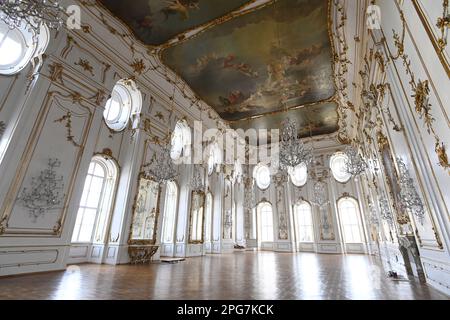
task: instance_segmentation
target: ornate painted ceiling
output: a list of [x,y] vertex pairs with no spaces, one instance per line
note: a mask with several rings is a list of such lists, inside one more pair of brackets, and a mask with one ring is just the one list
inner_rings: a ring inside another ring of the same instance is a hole
[[133,31],[138,39],[148,45],[160,45],[182,33],[221,17],[232,11],[236,10],[251,0],[147,0],[98,0],[102,3],[113,13],[126,23]]
[[[337,106],[331,102],[335,94],[333,75],[331,42],[328,28],[329,18],[329,0],[289,0],[265,1],[264,5],[230,19],[220,19],[253,0],[136,0],[132,2],[113,0],[102,0],[103,4],[130,26],[140,40],[149,45],[161,45],[161,60],[187,82],[200,98],[216,110],[233,128],[278,128],[287,109],[296,109],[289,113],[297,119],[301,127],[312,125],[314,136],[338,131],[338,119]],[[217,18],[214,25],[172,45],[167,45],[167,41],[179,34],[196,28]]]

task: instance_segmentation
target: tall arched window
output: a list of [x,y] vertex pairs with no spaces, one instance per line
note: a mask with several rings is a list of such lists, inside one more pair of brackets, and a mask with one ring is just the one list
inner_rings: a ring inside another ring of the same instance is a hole
[[205,218],[205,241],[208,242],[212,240],[212,232],[213,212],[213,195],[209,191],[206,196]]
[[296,225],[296,236],[297,242],[314,242],[314,231],[312,215],[312,208],[310,204],[306,201],[302,201],[294,205],[294,217]]
[[118,166],[113,159],[103,155],[98,155],[92,159],[85,182],[82,196],[78,210],[77,217],[72,237],[72,242],[79,243],[104,243],[106,240],[108,226],[110,222],[113,201],[115,196],[118,173]]
[[167,182],[165,202],[164,209],[163,228],[162,237],[162,243],[174,243],[174,236],[176,217],[177,212],[178,196],[178,187],[174,181]]
[[343,197],[338,202],[338,209],[345,243],[362,243],[362,232],[361,225],[359,217],[359,207],[358,203],[354,198],[348,197]]
[[123,131],[131,120],[133,128],[137,127],[142,104],[142,96],[134,81],[127,79],[129,80],[120,80],[114,87],[110,98],[106,104],[103,116],[107,126],[114,131]]
[[274,242],[273,215],[272,206],[269,202],[264,202],[259,204],[257,209],[258,213],[259,223],[259,235],[258,237],[260,242]]
[[0,74],[7,75],[11,75],[19,72],[25,68],[31,60],[42,55],[46,50],[49,40],[49,32],[47,27],[43,25],[38,36],[31,31],[30,32],[25,24],[13,29],[9,28],[7,24],[0,19]]

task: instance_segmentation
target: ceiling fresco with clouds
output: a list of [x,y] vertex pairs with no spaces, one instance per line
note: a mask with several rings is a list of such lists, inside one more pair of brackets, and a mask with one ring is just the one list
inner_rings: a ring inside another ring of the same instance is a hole
[[[203,32],[191,39],[164,50],[162,54],[162,61],[180,75],[202,99],[216,110],[224,120],[235,121],[329,99],[335,94],[332,65],[332,52],[328,28],[328,0],[278,0],[274,4],[261,8],[218,25]],[[330,126],[334,126],[338,118],[336,110],[333,117],[328,114],[317,113],[315,121],[325,123]]]
[[184,32],[214,20],[242,7],[242,6],[254,0],[99,0],[104,6],[117,16],[131,28],[135,34],[137,38],[147,45],[160,45]]
[[269,116],[262,116],[245,120],[236,121],[231,123],[231,127],[235,129],[241,129],[245,131],[249,129],[254,129],[258,130],[263,129],[271,130],[280,128],[280,124],[287,118],[297,121],[299,132],[299,137],[304,138],[313,135],[331,134],[338,130],[338,124],[336,114],[337,105],[333,102],[328,102],[326,103],[320,103],[292,109],[286,112],[275,113]]

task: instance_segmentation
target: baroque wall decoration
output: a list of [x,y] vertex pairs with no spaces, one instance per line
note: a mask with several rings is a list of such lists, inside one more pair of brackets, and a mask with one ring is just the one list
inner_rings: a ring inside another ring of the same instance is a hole
[[32,220],[35,223],[39,217],[52,210],[60,209],[64,196],[61,192],[64,189],[63,176],[58,176],[56,170],[61,166],[61,162],[57,159],[49,159],[48,164],[46,169],[40,172],[39,176],[32,178],[30,188],[24,188],[21,194],[17,199],[18,203],[27,209]]
[[288,217],[285,203],[286,199],[285,190],[285,186],[288,181],[287,174],[280,173],[275,176],[276,190],[276,198],[278,218],[278,238],[281,240],[288,240],[289,236],[288,227]]
[[399,181],[401,189],[400,193],[401,203],[404,208],[412,213],[419,221],[422,226],[424,224],[425,214],[425,208],[421,198],[418,193],[413,180],[410,176],[410,174],[403,159],[397,157],[397,163],[399,170],[399,174],[400,178]]
[[349,96],[349,86],[347,78],[351,62],[348,56],[349,47],[345,33],[347,17],[344,3],[339,0],[335,0],[334,5],[336,8],[335,27],[335,31],[332,36],[332,40],[334,41],[333,51],[333,63],[335,87],[336,87],[339,101],[338,111],[339,121],[339,131],[338,138],[341,143],[346,144],[350,142],[348,121],[349,115],[348,111],[355,112],[355,107]]
[[65,127],[67,128],[67,136],[66,134],[67,141],[71,142],[75,147],[81,147],[81,145],[75,141],[72,130],[72,114],[69,110],[65,115],[60,118],[57,119],[53,122],[58,123],[65,123]]
[[88,60],[80,58],[77,63],[76,61],[74,64],[81,67],[84,71],[89,72],[92,76],[96,76],[95,75],[93,71],[94,70],[92,66]]
[[[402,24],[402,35],[399,35],[394,29],[393,32],[394,43],[397,49],[397,54],[394,55],[390,54],[391,59],[394,61],[401,59],[403,65],[406,69],[406,73],[410,78],[409,82],[413,93],[412,97],[414,98],[415,109],[421,119],[423,119],[427,128],[427,132],[432,135],[435,141],[435,151],[438,157],[439,165],[445,169],[450,175],[450,164],[448,160],[447,150],[446,146],[436,132],[434,126],[435,120],[431,114],[431,104],[429,103],[430,93],[428,84],[428,80],[421,81],[420,79],[417,81],[414,73],[411,67],[411,61],[409,57],[405,52],[404,43],[405,37],[406,21],[402,10],[400,16]],[[388,45],[387,48],[390,52]]]
[[448,45],[448,31],[450,27],[449,0],[442,0],[442,15],[435,20],[434,22],[430,20],[425,12],[426,5],[421,4],[419,0],[412,0],[412,3],[422,23],[439,58],[448,76],[450,77],[450,58],[446,50]]

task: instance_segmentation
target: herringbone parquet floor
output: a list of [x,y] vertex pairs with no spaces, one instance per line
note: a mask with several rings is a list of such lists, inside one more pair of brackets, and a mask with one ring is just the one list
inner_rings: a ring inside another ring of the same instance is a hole
[[304,253],[298,254],[287,254],[268,252],[243,252],[223,255],[212,255],[199,258],[191,258],[176,264],[156,264],[135,266],[123,265],[119,266],[93,265],[71,266],[68,271],[0,278],[0,299],[173,299],[180,300],[199,299],[330,299],[446,299],[449,298],[430,287],[413,280],[393,281],[387,277],[375,258],[361,255],[320,255]]

